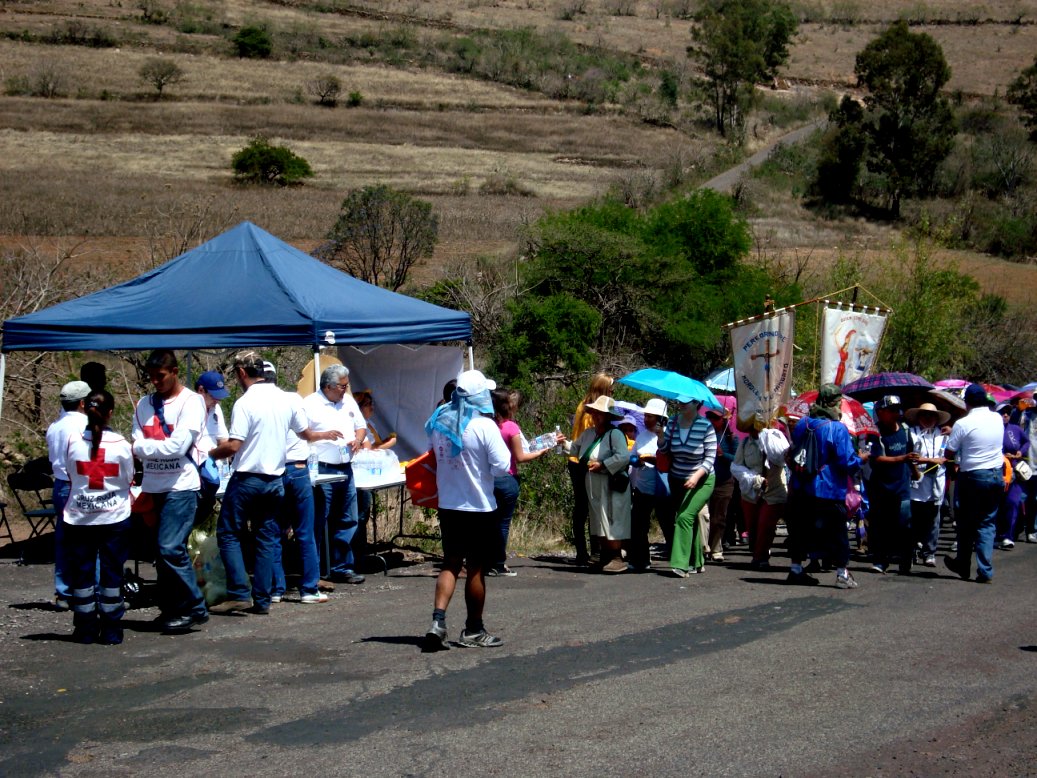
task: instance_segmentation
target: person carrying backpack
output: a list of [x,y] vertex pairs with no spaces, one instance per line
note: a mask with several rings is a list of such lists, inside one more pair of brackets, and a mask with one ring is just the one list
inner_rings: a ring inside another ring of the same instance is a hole
[[816,543],[822,553],[836,568],[836,587],[843,589],[857,588],[857,583],[847,568],[849,556],[845,501],[849,477],[860,469],[862,463],[847,428],[840,422],[842,394],[838,386],[827,383],[820,388],[816,402],[811,405],[808,415],[797,423],[792,433],[792,444],[786,455],[790,469],[789,502],[786,518],[791,563],[788,583],[800,585],[816,585],[818,581],[803,570],[802,564],[812,543]]

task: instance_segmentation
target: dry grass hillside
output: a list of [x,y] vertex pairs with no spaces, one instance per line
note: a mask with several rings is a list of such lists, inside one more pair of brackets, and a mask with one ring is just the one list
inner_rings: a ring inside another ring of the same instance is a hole
[[[461,257],[504,253],[516,247],[523,226],[547,209],[573,206],[615,187],[628,191],[646,181],[695,183],[726,165],[732,154],[687,106],[674,122],[648,121],[636,97],[605,103],[558,95],[559,89],[532,90],[451,72],[430,65],[439,50],[481,30],[534,29],[636,61],[646,72],[671,67],[688,84],[689,0],[356,0],[281,0],[277,2],[158,0],[6,0],[0,3],[0,82],[47,77],[55,84],[53,97],[0,95],[0,229],[5,247],[51,239],[84,239],[93,257],[126,276],[140,263],[132,257],[200,208],[222,225],[248,218],[301,246],[313,246],[327,231],[348,188],[383,182],[430,199],[441,221],[441,242],[420,277],[434,278],[438,268]],[[792,89],[770,95],[775,105],[812,106],[815,113],[825,91],[850,88],[854,55],[887,22],[905,15],[941,43],[955,75],[949,87],[966,95],[993,95],[1037,53],[1037,3],[1016,1],[817,0],[792,3],[803,21],[787,70]],[[753,217],[763,251],[881,251],[891,238],[888,229],[858,224],[822,224],[789,203]],[[244,189],[231,184],[229,156],[257,133],[288,145],[312,163],[317,176],[303,187],[284,190]],[[238,59],[228,41],[236,29],[248,24],[263,24],[275,35],[275,57],[267,60]],[[186,76],[158,101],[137,74],[144,61],[154,55],[174,60]],[[333,109],[315,105],[307,85],[328,73],[343,84],[343,102]],[[749,146],[763,144],[785,131],[768,117],[754,123]],[[405,39],[403,53],[387,52],[384,42]],[[344,105],[348,92],[362,96],[355,108]]]

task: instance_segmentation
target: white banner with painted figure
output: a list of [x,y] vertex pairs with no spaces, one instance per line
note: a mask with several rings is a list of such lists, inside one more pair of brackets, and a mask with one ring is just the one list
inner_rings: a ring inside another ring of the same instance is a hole
[[842,386],[871,373],[887,321],[887,311],[876,307],[867,307],[846,303],[828,302],[823,309],[821,333],[821,357],[820,384],[831,383]]
[[730,333],[734,363],[737,403],[737,428],[744,432],[763,429],[789,401],[791,392],[794,328],[794,311],[785,310],[731,325]]

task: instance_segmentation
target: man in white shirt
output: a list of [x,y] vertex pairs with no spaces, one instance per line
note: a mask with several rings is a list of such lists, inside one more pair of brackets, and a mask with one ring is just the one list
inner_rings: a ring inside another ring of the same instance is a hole
[[945,446],[945,456],[949,462],[957,456],[959,472],[956,485],[958,504],[956,515],[958,545],[956,558],[944,557],[946,566],[964,580],[970,579],[972,555],[975,550],[978,583],[990,583],[993,576],[992,558],[997,514],[1004,491],[1002,446],[1004,433],[1004,423],[1000,416],[991,410],[992,403],[983,387],[973,383],[965,390],[964,399],[969,409],[969,414],[955,423]]
[[356,492],[351,463],[353,455],[361,448],[367,432],[366,422],[350,390],[349,369],[337,363],[323,370],[320,380],[320,390],[306,397],[302,403],[311,429],[315,431],[337,431],[342,434],[339,442],[318,442],[311,447],[318,454],[320,474],[336,474],[343,476],[343,480],[320,485],[315,491],[315,534],[318,539],[325,537],[325,526],[330,532],[330,550],[331,563],[328,577],[332,582],[358,584],[365,580],[363,576],[356,573],[351,541],[358,527],[358,510]]
[[142,491],[151,497],[158,519],[158,552],[157,569],[161,615],[158,620],[166,632],[181,632],[206,622],[208,615],[204,598],[198,586],[187,544],[197,510],[200,482],[195,449],[204,424],[205,406],[200,396],[180,383],[176,356],[171,349],[159,349],[152,352],[145,364],[145,370],[155,391],[138,402],[132,424],[133,453],[143,464]]
[[[224,497],[217,526],[217,539],[227,576],[228,602],[213,609],[217,612],[245,610],[258,615],[268,615],[273,581],[273,564],[280,546],[280,529],[278,518],[284,494],[283,477],[286,460],[286,442],[289,428],[301,437],[311,437],[305,418],[284,392],[264,378],[264,361],[255,351],[244,351],[234,356],[233,371],[245,394],[234,403],[228,440],[211,450],[208,454],[215,459],[235,456],[235,468]],[[240,548],[251,521],[255,551],[254,576],[251,585]],[[313,438],[322,440],[338,433],[325,433]]]
[[84,412],[84,403],[91,390],[89,385],[83,381],[71,381],[62,387],[60,397],[62,410],[57,420],[48,427],[46,438],[54,482],[52,497],[56,515],[55,526],[55,606],[58,610],[67,611],[72,593],[65,581],[66,561],[64,550],[64,524],[62,516],[70,491],[70,478],[65,466],[65,457],[70,436],[82,434],[87,424],[87,418]]
[[485,414],[494,413],[490,393],[497,385],[475,369],[460,374],[450,403],[437,408],[425,426],[437,464],[438,515],[442,538],[444,562],[435,587],[433,622],[425,637],[425,651],[449,649],[445,620],[446,612],[462,567],[466,568],[465,596],[467,619],[458,644],[467,647],[498,647],[503,640],[486,632],[482,619],[485,600],[485,568],[491,563],[500,543],[499,528],[495,518],[494,479],[509,473],[511,454],[494,420]]

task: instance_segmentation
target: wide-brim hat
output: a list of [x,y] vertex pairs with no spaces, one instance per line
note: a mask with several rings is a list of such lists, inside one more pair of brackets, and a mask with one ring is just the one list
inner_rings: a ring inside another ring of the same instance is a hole
[[651,398],[642,409],[644,414],[649,415],[654,415],[664,418],[668,417],[667,408],[665,401],[659,398]]
[[621,419],[625,416],[622,412],[618,412],[615,408],[615,402],[611,396],[603,395],[596,399],[593,403],[584,406],[584,411],[597,411],[610,416],[614,419]]
[[939,409],[933,403],[924,403],[917,407],[911,408],[905,412],[905,419],[908,424],[912,426],[916,425],[919,414],[926,412],[937,415],[937,426],[944,426],[950,419],[950,413]]

